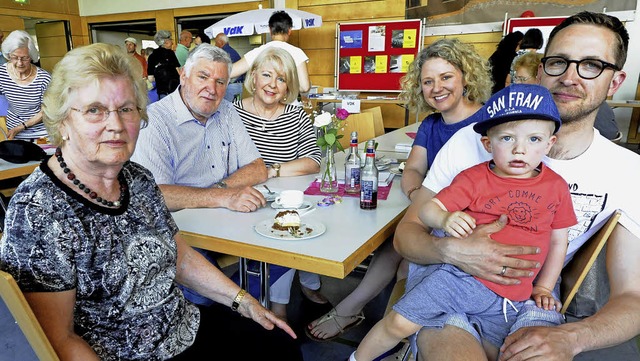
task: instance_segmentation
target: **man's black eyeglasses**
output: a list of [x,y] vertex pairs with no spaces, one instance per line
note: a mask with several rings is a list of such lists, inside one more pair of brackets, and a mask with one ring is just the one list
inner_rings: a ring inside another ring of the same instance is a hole
[[613,64],[597,59],[570,60],[559,56],[542,57],[541,61],[543,65],[543,69],[546,74],[552,76],[559,76],[565,73],[571,63],[575,63],[577,68],[577,72],[580,77],[584,79],[594,79],[601,75],[606,68],[610,68],[616,71],[620,71],[620,68],[614,64]]

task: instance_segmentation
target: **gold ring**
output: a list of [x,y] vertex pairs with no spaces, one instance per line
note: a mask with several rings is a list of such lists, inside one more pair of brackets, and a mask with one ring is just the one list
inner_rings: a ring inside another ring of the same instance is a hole
[[500,273],[501,276],[504,276],[506,272],[507,268],[507,266],[503,266],[503,267]]

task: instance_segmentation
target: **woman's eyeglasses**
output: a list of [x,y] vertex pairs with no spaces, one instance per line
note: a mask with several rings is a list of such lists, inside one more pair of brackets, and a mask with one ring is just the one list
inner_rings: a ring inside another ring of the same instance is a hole
[[620,68],[614,64],[613,64],[597,59],[570,60],[559,56],[543,57],[541,61],[543,65],[543,69],[547,75],[554,76],[559,76],[565,73],[571,63],[575,63],[576,65],[578,76],[587,80],[596,78],[601,75],[606,68],[610,68],[616,71],[620,71]]
[[30,62],[31,59],[30,56],[25,56],[19,57],[14,55],[10,55],[9,60],[12,62]]
[[126,106],[118,109],[110,110],[108,108],[100,106],[91,106],[84,110],[71,107],[70,109],[81,113],[84,117],[84,118],[90,122],[95,123],[101,122],[107,119],[112,112],[116,112],[120,118],[124,121],[135,121],[140,119],[140,113],[139,115],[140,108],[134,107],[130,107]]
[[531,76],[526,77],[520,76],[512,76],[512,82],[515,83],[524,83],[533,77]]

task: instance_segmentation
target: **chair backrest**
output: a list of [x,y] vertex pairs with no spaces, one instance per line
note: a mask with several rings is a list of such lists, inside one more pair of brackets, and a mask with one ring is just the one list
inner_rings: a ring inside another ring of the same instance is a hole
[[561,313],[564,314],[578,291],[590,269],[603,248],[616,225],[621,215],[621,211],[616,211],[609,219],[604,226],[589,239],[576,253],[573,258],[564,268],[562,272],[561,287],[561,295],[562,305]]
[[8,132],[6,122],[6,117],[1,115],[0,116],[0,141],[7,140],[8,138],[7,133],[8,135]]
[[358,131],[358,142],[363,142],[375,138],[374,117],[372,113],[364,112],[362,113],[354,113],[349,115],[344,124],[344,129],[343,133],[344,137],[339,140],[344,149],[348,149],[350,142],[350,135],[352,131]]
[[37,319],[19,287],[11,275],[3,271],[0,271],[0,295],[8,308],[40,361],[59,361],[58,357],[46,336]]
[[372,113],[374,122],[375,137],[377,137],[385,134],[384,123],[381,108],[380,106],[360,110],[363,112]]

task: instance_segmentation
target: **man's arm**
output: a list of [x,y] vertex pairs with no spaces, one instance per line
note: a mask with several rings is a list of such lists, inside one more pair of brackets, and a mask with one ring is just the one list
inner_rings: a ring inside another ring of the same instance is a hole
[[231,210],[243,212],[252,212],[266,205],[266,202],[262,193],[251,186],[266,181],[267,177],[267,171],[262,159],[259,158],[239,169],[230,176],[224,180],[228,188],[224,189],[216,188],[204,188],[165,184],[159,185],[168,208],[172,211],[188,208],[216,208],[223,207]]
[[245,58],[243,56],[241,59],[236,62],[232,64],[232,70],[230,75],[230,79],[232,79],[246,73],[249,69],[249,65]]
[[297,64],[297,70],[299,81],[300,89],[299,89],[301,93],[304,93],[309,91],[311,85],[308,73],[306,62],[301,62],[303,63]]
[[580,321],[567,323],[556,327],[535,327],[523,328],[508,336],[501,350],[503,354],[500,360],[521,361],[535,358],[549,360],[569,360],[581,352],[614,346],[632,338],[640,333],[640,271],[638,256],[640,252],[640,239],[618,223],[607,243],[606,262],[610,285],[610,294],[609,301],[595,314]]
[[[470,236],[463,239],[448,237],[438,238],[430,234],[430,229],[421,222],[418,216],[420,207],[433,198],[435,192],[423,187],[417,191],[409,208],[397,227],[394,238],[394,247],[401,255],[411,262],[419,264],[450,263],[468,273],[493,282],[510,285],[520,283],[517,277],[530,277],[534,274],[527,269],[536,268],[540,266],[537,262],[513,257],[518,255],[539,253],[539,247],[516,246],[500,244],[489,238],[490,234],[500,231],[506,224],[508,218],[504,215],[494,223],[478,226]],[[503,266],[508,267],[504,276],[500,275]]]

